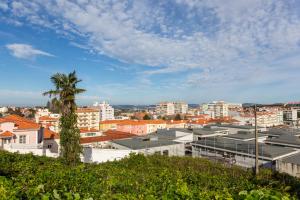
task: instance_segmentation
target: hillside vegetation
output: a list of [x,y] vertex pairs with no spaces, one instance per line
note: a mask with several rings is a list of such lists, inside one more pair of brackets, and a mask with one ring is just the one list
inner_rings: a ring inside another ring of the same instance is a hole
[[298,199],[300,196],[300,183],[298,179],[295,179],[283,174],[271,173],[271,171],[265,170],[256,178],[253,177],[250,171],[246,171],[238,167],[225,167],[220,164],[211,162],[205,159],[182,157],[168,157],[156,155],[146,157],[142,155],[133,155],[120,161],[109,162],[102,164],[82,164],[72,167],[64,165],[60,160],[51,158],[34,156],[30,154],[24,155],[9,153],[0,150],[0,199],[95,199],[201,199]]

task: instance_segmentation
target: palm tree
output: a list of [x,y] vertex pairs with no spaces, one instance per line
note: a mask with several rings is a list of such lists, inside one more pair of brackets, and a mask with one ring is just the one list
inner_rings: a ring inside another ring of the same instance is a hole
[[77,88],[76,85],[82,81],[78,79],[74,70],[73,72],[68,74],[69,75],[58,73],[54,74],[51,78],[51,82],[54,84],[55,88],[54,90],[50,90],[42,94],[45,96],[49,95],[51,97],[55,97],[52,99],[52,103],[59,108],[60,113],[64,116],[76,110],[75,95],[78,94],[85,92],[85,90],[83,89]]
[[82,81],[78,79],[74,70],[73,72],[68,74],[56,73],[51,77],[51,81],[54,85],[55,89],[47,91],[42,95],[49,96],[52,100],[52,105],[58,108],[61,115],[60,122],[60,133],[61,155],[67,164],[74,164],[80,160],[81,147],[79,142],[80,138],[80,131],[77,126],[77,118],[76,111],[77,107],[76,102],[76,95],[86,91],[83,89],[77,88],[77,84]]

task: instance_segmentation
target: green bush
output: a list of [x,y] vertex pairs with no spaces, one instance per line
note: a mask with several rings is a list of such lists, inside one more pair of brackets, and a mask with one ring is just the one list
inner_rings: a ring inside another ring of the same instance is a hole
[[290,178],[288,180],[286,175],[278,174],[274,174],[269,171],[264,171],[258,178],[254,178],[251,172],[238,167],[234,167],[228,168],[219,163],[214,163],[205,159],[184,157],[168,157],[157,155],[149,156],[137,155],[133,155],[120,161],[109,162],[101,164],[80,164],[76,166],[67,166],[61,160],[51,158],[34,156],[30,154],[22,155],[0,151],[0,199],[150,199],[252,199],[296,199],[297,191],[299,191],[299,180]]

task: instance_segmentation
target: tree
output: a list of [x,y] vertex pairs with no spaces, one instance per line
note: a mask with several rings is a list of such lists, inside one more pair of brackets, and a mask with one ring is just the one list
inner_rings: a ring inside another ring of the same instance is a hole
[[149,115],[147,114],[145,114],[143,118],[143,120],[150,120],[151,119]]
[[60,134],[61,156],[67,164],[74,164],[80,161],[80,153],[82,152],[82,148],[80,144],[80,131],[77,126],[77,117],[76,112],[77,106],[75,100],[76,95],[86,91],[83,89],[77,88],[77,84],[82,81],[78,79],[75,71],[68,74],[56,73],[51,77],[51,81],[55,88],[42,94],[47,95],[51,98],[52,105],[57,106],[61,115],[60,122]]
[[181,118],[180,114],[177,114],[174,119],[175,120],[181,120]]

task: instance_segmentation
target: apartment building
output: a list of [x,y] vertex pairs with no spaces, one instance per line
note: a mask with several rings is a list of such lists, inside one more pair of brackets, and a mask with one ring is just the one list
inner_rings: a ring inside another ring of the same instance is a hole
[[172,103],[174,104],[174,110],[175,114],[187,114],[188,110],[188,104],[184,102],[176,102]]
[[208,103],[204,104],[201,105],[202,111],[205,115],[206,114],[210,115],[211,118],[223,118],[228,116],[228,104],[223,101],[213,101],[212,103]]
[[162,102],[156,105],[156,113],[162,115],[166,115],[183,114],[187,114],[188,110],[188,104],[184,102]]
[[78,117],[77,121],[77,125],[79,129],[83,128],[94,129],[99,130],[99,121],[100,123],[99,109],[91,108],[78,108],[76,112]]
[[125,132],[137,135],[146,135],[155,132],[159,129],[165,129],[166,127],[166,122],[163,120],[125,120],[125,121],[118,123],[116,129],[118,131]]
[[100,103],[97,102],[93,105],[94,107],[99,109],[100,113],[99,112],[100,116],[100,121],[111,120],[115,119],[114,118],[114,109],[111,105],[104,101]]
[[283,119],[284,123],[292,125],[297,125],[297,126],[299,125],[300,117],[300,108],[294,107],[289,107],[291,108],[287,108],[283,110]]
[[[257,112],[257,125],[263,127],[271,127],[281,125],[283,124],[283,112],[279,110],[278,111],[274,111],[270,112],[271,111],[265,111]],[[250,125],[254,126],[255,124],[255,117],[253,113],[247,113],[241,112],[238,116],[234,116],[233,119],[235,119],[239,121],[240,123],[240,125]]]

